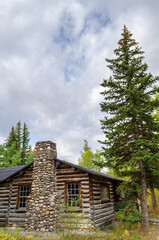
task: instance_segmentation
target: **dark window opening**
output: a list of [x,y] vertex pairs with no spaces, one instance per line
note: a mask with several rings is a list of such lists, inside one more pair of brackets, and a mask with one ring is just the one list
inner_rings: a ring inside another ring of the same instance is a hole
[[109,200],[109,190],[107,185],[106,187],[102,187],[101,190],[101,200]]
[[26,208],[27,204],[27,199],[30,193],[30,186],[25,185],[23,186],[19,186],[18,195],[17,209],[18,208]]
[[67,186],[67,199],[66,199],[69,206],[75,206],[79,207],[80,205],[80,187],[79,183],[68,183]]

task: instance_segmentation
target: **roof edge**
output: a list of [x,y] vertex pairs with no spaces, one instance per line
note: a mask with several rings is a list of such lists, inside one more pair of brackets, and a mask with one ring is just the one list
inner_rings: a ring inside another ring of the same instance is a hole
[[24,166],[24,167],[19,170],[18,170],[12,174],[8,177],[1,181],[0,182],[1,183],[2,183],[11,178],[18,174],[20,172],[26,169],[32,165],[33,163],[33,162],[29,164]]
[[111,179],[113,181],[124,182],[124,180],[108,175],[97,171],[82,167],[78,165],[68,162],[67,162],[63,160],[57,159],[59,158],[54,158],[54,160],[67,165],[81,170],[93,175],[106,178]]

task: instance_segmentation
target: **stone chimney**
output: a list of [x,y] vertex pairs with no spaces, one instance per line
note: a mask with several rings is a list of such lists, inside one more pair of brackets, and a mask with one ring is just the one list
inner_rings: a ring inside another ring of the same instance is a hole
[[56,205],[55,201],[56,197],[55,186],[55,163],[53,160],[53,158],[57,157],[56,144],[50,141],[45,141],[41,142],[37,142],[35,148],[34,154],[33,175],[33,179],[30,196],[28,200],[27,215],[27,229],[41,231],[45,231],[49,232],[55,230],[55,221],[56,223],[55,214],[55,205]]

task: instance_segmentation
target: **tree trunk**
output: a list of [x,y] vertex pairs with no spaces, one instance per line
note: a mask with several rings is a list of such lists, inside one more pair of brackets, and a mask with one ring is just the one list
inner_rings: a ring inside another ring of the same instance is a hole
[[147,199],[146,192],[147,194],[146,178],[145,170],[143,161],[141,160],[140,159],[139,164],[141,175],[141,179],[142,191],[140,196],[141,204],[141,211],[144,217],[141,222],[141,227],[143,231],[147,232],[149,227],[148,212],[147,203]]
[[151,195],[152,199],[153,209],[156,210],[157,208],[157,203],[154,189],[153,187],[150,187]]

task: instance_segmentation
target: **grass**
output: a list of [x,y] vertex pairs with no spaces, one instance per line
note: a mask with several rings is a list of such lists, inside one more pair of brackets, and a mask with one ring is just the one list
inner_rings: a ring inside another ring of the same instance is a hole
[[159,209],[154,210],[151,206],[149,209],[149,217],[154,218],[159,218]]
[[[102,231],[91,232],[88,234],[85,233],[81,234],[76,234],[69,232],[70,233],[60,234],[54,234],[50,237],[46,237],[46,235],[45,234],[40,236],[38,233],[25,233],[23,230],[21,233],[20,229],[16,229],[12,231],[7,230],[3,231],[3,229],[0,229],[0,240],[53,240],[159,240],[159,225],[155,225],[151,224],[148,233],[145,233],[141,231],[140,224],[126,224],[126,225],[117,223],[115,227],[111,227],[108,232],[106,229],[100,230]],[[148,199],[149,213],[149,217],[155,218],[159,218],[159,207],[157,210],[153,210],[152,206],[151,197],[149,193]],[[156,195],[157,201],[159,204],[159,191],[156,190]]]
[[59,234],[60,235],[54,235],[51,237],[39,237],[35,234],[28,233],[24,235],[17,229],[11,232],[8,231],[4,233],[4,231],[0,229],[0,240],[51,240],[153,240],[159,240],[159,225],[151,225],[148,233],[141,232],[140,225],[138,224],[128,225],[126,226],[118,224],[116,226],[111,228],[110,231],[104,231],[106,230],[101,231],[97,231],[93,233],[85,234],[74,234],[68,233],[63,236]]
[[[158,209],[154,210],[152,206],[152,203],[150,191],[148,191],[149,193],[147,197],[148,205],[149,206],[148,209],[149,213],[149,217],[154,218],[159,218],[159,207],[158,205]],[[155,189],[155,193],[157,202],[159,205],[159,190]]]

